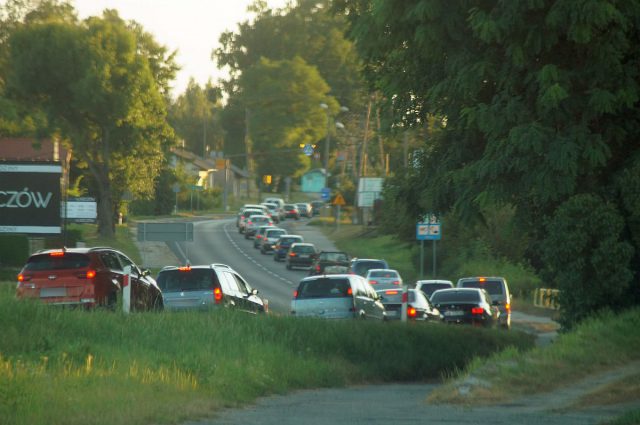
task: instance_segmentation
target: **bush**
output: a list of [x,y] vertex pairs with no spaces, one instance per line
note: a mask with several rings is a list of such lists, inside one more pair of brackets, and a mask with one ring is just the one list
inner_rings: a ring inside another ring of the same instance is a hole
[[29,244],[28,237],[24,235],[0,235],[0,266],[5,267],[21,267],[25,262],[29,255]]

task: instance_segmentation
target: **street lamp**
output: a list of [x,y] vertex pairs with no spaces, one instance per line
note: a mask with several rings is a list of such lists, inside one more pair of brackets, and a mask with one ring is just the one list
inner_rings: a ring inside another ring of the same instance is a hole
[[[329,173],[328,168],[329,152],[330,144],[331,122],[331,117],[329,107],[326,103],[320,103],[320,107],[326,111],[327,115],[327,131],[325,147],[324,163],[325,177],[325,182],[324,187],[328,187],[328,181]],[[340,112],[345,112],[349,111],[349,108],[345,106],[340,106]],[[344,125],[340,122],[336,122],[335,124],[337,128],[343,129]]]

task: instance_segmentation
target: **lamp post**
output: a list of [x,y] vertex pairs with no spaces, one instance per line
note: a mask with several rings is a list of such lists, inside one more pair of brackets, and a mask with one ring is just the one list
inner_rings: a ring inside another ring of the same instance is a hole
[[[331,124],[331,117],[329,107],[326,103],[320,103],[320,107],[326,111],[327,117],[327,131],[325,147],[324,161],[323,161],[325,173],[325,180],[324,187],[328,187],[329,173],[328,166],[330,142]],[[345,112],[349,111],[349,108],[345,106],[340,106],[340,112]],[[344,128],[344,124],[336,122],[336,126],[339,128]]]

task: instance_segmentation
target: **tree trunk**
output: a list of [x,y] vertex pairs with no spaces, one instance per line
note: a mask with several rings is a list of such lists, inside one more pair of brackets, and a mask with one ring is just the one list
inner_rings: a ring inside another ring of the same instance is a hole
[[114,206],[109,175],[110,166],[109,161],[110,156],[109,135],[109,130],[104,128],[103,133],[101,159],[102,157],[102,164],[92,159],[87,159],[88,166],[95,179],[99,195],[97,206],[98,233],[100,237],[107,238],[115,238]]

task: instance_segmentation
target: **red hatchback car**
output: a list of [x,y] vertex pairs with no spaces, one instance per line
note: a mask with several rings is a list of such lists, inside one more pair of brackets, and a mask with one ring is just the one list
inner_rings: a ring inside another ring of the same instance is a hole
[[124,266],[131,265],[131,308],[136,311],[155,310],[163,309],[162,293],[148,270],[142,270],[125,255],[115,249],[103,247],[79,248],[45,250],[32,254],[18,276],[16,295],[18,299],[38,299],[47,304],[74,306],[89,308],[100,306],[115,308],[118,294],[123,286]]

